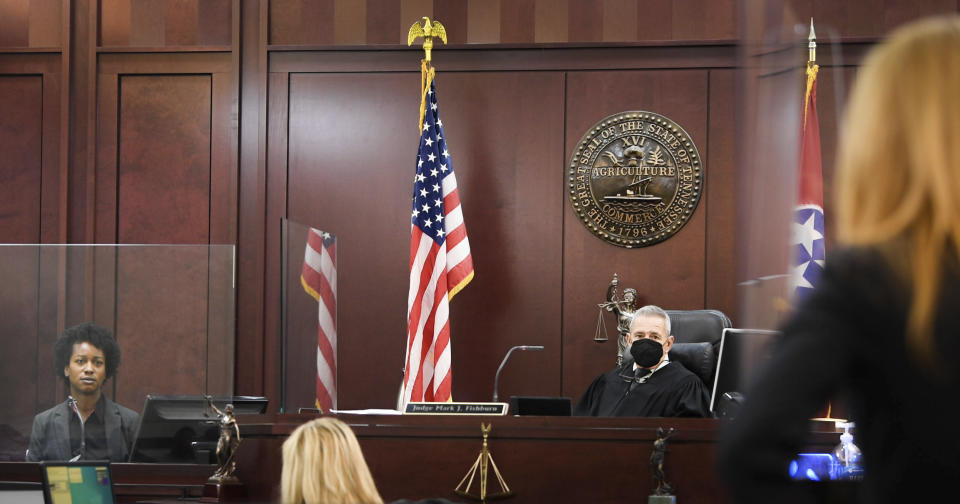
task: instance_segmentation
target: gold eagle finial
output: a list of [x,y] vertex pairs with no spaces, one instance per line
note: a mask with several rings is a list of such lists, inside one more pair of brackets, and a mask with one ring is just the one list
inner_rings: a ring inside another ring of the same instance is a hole
[[408,47],[419,37],[423,37],[423,48],[425,52],[425,61],[431,62],[431,52],[433,45],[433,38],[437,37],[444,43],[448,42],[444,26],[438,21],[434,20],[432,23],[428,17],[423,17],[423,26],[421,26],[419,21],[414,23],[410,28],[408,35]]

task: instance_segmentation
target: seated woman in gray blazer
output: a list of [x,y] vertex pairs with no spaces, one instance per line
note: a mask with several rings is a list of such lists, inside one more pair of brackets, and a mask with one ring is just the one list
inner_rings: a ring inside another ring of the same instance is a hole
[[104,382],[115,375],[120,363],[121,353],[116,341],[107,329],[91,323],[84,323],[67,329],[61,334],[54,346],[54,373],[62,377],[70,389],[67,400],[37,415],[34,420],[26,460],[31,461],[58,460],[107,460],[118,462],[127,460],[139,417],[137,413],[110,400],[102,392]]

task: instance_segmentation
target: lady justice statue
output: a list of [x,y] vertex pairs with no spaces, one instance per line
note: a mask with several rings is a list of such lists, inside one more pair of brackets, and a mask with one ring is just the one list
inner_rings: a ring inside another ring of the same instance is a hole
[[219,416],[220,435],[217,446],[217,452],[218,468],[210,480],[218,482],[224,482],[236,480],[234,475],[236,468],[236,458],[237,450],[241,441],[237,422],[234,413],[234,408],[232,404],[227,404],[223,410],[218,409],[214,404],[211,396],[206,396],[208,406]]
[[637,293],[636,289],[628,288],[623,291],[623,297],[621,300],[618,293],[619,281],[618,273],[614,273],[613,279],[608,287],[606,294],[606,302],[598,305],[601,308],[614,313],[617,317],[618,323],[618,363],[621,355],[626,347],[626,336],[629,332],[630,328],[630,324],[633,314],[637,308]]

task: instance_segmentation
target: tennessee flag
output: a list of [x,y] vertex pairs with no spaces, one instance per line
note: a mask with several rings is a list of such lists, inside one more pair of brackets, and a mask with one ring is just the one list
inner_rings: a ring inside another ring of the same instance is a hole
[[798,199],[792,226],[793,264],[790,278],[793,295],[796,300],[801,299],[814,288],[823,269],[825,256],[823,197],[820,140],[816,102],[818,65],[811,62],[807,64],[805,94],[798,183]]

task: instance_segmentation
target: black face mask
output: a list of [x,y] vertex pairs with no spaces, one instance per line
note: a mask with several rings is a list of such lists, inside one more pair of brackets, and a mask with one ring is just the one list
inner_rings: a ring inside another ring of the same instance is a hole
[[643,338],[635,341],[630,348],[630,352],[636,364],[640,367],[645,368],[649,368],[658,364],[663,356],[663,346],[655,340]]

